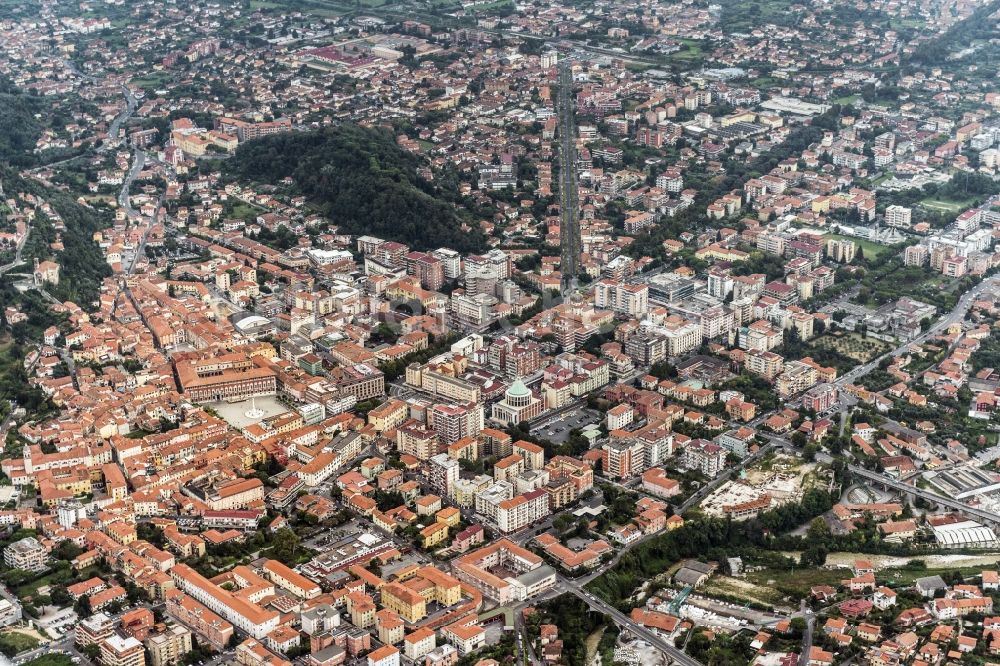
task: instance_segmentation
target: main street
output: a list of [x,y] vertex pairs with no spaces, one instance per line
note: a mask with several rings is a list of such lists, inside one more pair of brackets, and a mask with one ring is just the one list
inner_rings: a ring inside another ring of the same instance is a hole
[[[111,121],[106,139],[98,149],[98,153],[104,153],[114,145],[117,145],[118,134],[121,128],[134,113],[138,106],[138,99],[126,85],[122,85],[121,89],[125,102],[125,108]],[[80,71],[72,60],[66,59],[65,65],[72,73],[89,82],[96,84],[101,82],[97,77]]]
[[799,661],[800,666],[807,666],[810,662],[810,654],[813,642],[813,635],[815,627],[816,617],[812,611],[806,604],[805,598],[800,603],[800,615],[805,618],[806,627],[803,633],[802,646]]
[[139,212],[135,210],[131,203],[130,190],[132,184],[141,172],[145,165],[145,153],[140,150],[136,150],[133,157],[132,164],[123,182],[118,198],[118,203],[126,213],[131,220],[140,216]]
[[578,190],[576,168],[574,115],[572,99],[572,71],[569,63],[564,61],[559,66],[559,91],[558,95],[560,147],[560,231],[562,288],[564,295],[574,288],[579,269],[579,250]]

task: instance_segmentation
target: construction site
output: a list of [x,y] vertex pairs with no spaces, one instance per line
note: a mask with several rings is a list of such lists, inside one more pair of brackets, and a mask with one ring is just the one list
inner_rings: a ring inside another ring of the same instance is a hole
[[804,492],[814,487],[832,487],[833,479],[832,470],[818,463],[808,463],[797,457],[776,452],[742,471],[739,477],[723,484],[704,499],[700,506],[705,513],[712,516],[730,518],[734,520],[745,520],[756,517],[760,512],[769,510],[785,504],[800,501]]

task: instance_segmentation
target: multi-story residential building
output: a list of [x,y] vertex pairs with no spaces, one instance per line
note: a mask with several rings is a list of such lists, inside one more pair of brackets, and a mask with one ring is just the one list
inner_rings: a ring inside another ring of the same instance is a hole
[[555,456],[549,460],[545,467],[550,476],[550,481],[554,482],[563,479],[570,481],[574,488],[574,493],[568,501],[572,501],[578,496],[593,487],[593,470],[589,464],[578,459],[567,456]]
[[805,392],[802,397],[802,405],[804,409],[811,410],[818,413],[826,410],[836,404],[839,398],[836,385],[827,383],[823,383],[812,387]]
[[544,490],[537,489],[501,502],[497,505],[496,526],[501,533],[508,534],[515,532],[550,514],[548,496]]
[[[638,364],[648,366],[667,359],[668,341],[667,336],[650,330],[640,330],[627,338],[624,349],[625,353]],[[694,325],[699,341],[701,338],[701,326]]]
[[703,340],[703,327],[696,322],[670,318],[665,323],[661,331],[666,343],[666,356],[671,357],[679,356],[699,348]]
[[460,463],[456,460],[451,458],[444,452],[431,457],[428,461],[427,468],[427,474],[428,484],[433,491],[443,496],[452,497],[454,493],[456,484],[460,475]]
[[717,266],[712,266],[708,272],[707,281],[708,293],[713,297],[721,300],[726,298],[733,291],[735,282],[733,278],[731,269]]
[[75,643],[82,647],[86,647],[90,645],[99,645],[106,639],[113,635],[118,623],[103,612],[97,612],[87,618],[82,619],[75,627],[74,637]]
[[437,435],[439,440],[447,445],[467,437],[475,437],[483,428],[484,424],[483,405],[476,403],[468,403],[459,405],[445,404],[435,404],[428,414],[429,425]]
[[634,412],[631,405],[616,405],[610,409],[604,416],[604,420],[609,432],[622,429],[631,423],[634,416]]
[[406,403],[390,397],[386,402],[371,410],[368,414],[368,422],[380,433],[397,427],[407,420],[409,414],[409,410]]
[[857,244],[852,241],[844,239],[834,239],[826,240],[826,254],[832,260],[841,263],[851,263],[855,257],[857,248]]
[[204,643],[219,651],[226,649],[235,632],[232,624],[215,613],[195,599],[175,589],[167,594],[165,608],[167,616],[192,629]]
[[[476,623],[461,621],[442,628],[442,637],[448,641],[449,645],[440,646],[439,651],[451,647],[457,651],[455,657],[468,655],[484,647],[486,643],[486,631]],[[427,663],[433,663],[429,659]]]
[[436,291],[444,285],[444,263],[438,258],[430,254],[422,252],[410,252],[404,256],[404,262],[407,274],[418,278],[423,288]]
[[420,627],[405,636],[403,640],[404,646],[404,653],[407,658],[414,661],[418,660],[436,648],[436,635],[434,631],[426,627]]
[[642,483],[644,490],[654,495],[665,498],[669,498],[675,496],[681,492],[680,483],[677,481],[668,477],[665,471],[661,468],[650,468],[642,473]]
[[331,369],[328,373],[336,388],[342,392],[355,397],[358,402],[380,398],[385,395],[385,375],[376,367],[367,363],[359,363],[351,366],[344,366]]
[[739,338],[739,346],[749,351],[762,352],[770,351],[783,343],[783,334],[781,329],[774,326],[769,322],[764,320],[758,320],[741,330]]
[[480,330],[487,326],[497,319],[494,309],[501,300],[489,293],[469,294],[455,294],[451,296],[451,314],[454,322],[457,326]]
[[691,441],[685,446],[683,454],[684,465],[689,469],[698,471],[710,478],[714,478],[724,468],[727,451],[718,445],[706,440],[695,439]]
[[912,212],[911,208],[898,205],[891,205],[886,208],[885,215],[885,224],[890,227],[907,229],[911,227]]
[[544,563],[542,558],[506,539],[502,539],[453,560],[454,573],[457,578],[477,588],[488,598],[501,605],[523,600],[553,587],[556,582],[556,572]]
[[467,273],[479,268],[490,268],[496,274],[496,279],[501,280],[509,278],[513,273],[513,262],[510,255],[498,249],[492,249],[484,255],[469,255],[465,258],[464,265]]
[[261,571],[267,579],[301,599],[311,599],[320,595],[322,591],[319,585],[277,560],[267,559],[261,567]]
[[522,342],[513,336],[502,336],[491,343],[486,351],[488,364],[493,369],[501,373],[511,381],[530,375],[541,369],[543,357],[537,344],[532,342]]
[[941,264],[941,271],[944,276],[954,278],[959,278],[965,275],[968,271],[968,259],[964,256],[950,256],[942,259]]
[[145,653],[143,644],[133,637],[122,637],[115,634],[106,639],[100,644],[101,662],[104,666],[145,666]]
[[922,266],[928,263],[929,251],[927,247],[923,245],[913,245],[907,247],[904,251],[904,264],[907,266]]
[[763,377],[766,379],[771,380],[781,374],[784,368],[784,360],[782,356],[771,351],[748,351],[745,356],[745,363],[749,372]]
[[7,567],[37,573],[43,571],[47,568],[48,556],[48,551],[35,537],[26,537],[11,544],[4,549],[4,562]]
[[400,662],[400,654],[398,649],[391,645],[384,645],[369,653],[366,658],[366,666],[399,666]]
[[452,368],[448,366],[439,367],[434,365],[420,366],[414,364],[407,368],[406,375],[406,383],[433,395],[450,399],[459,402],[465,402],[480,403],[481,389],[479,385],[456,376]]
[[427,460],[445,449],[436,432],[413,420],[404,423],[396,429],[396,442],[400,452],[413,456],[420,460]]
[[595,307],[609,309],[619,314],[628,315],[632,317],[639,317],[648,311],[648,303],[649,289],[647,284],[634,284],[615,282],[611,280],[601,280],[595,287],[594,299]]
[[524,462],[525,469],[530,470],[542,469],[545,465],[544,460],[544,449],[539,445],[523,440],[519,440],[513,444],[513,453],[521,457]]
[[430,253],[441,262],[444,277],[450,280],[458,279],[461,275],[462,269],[462,262],[460,253],[447,248],[440,248]]
[[516,479],[522,475],[525,470],[525,461],[520,455],[512,454],[498,461],[494,465],[494,480],[498,482],[507,482],[514,483]]
[[812,365],[797,361],[791,361],[785,365],[776,383],[776,391],[780,397],[785,398],[804,391],[815,385],[818,381],[816,368]]
[[644,444],[639,438],[634,439],[616,439],[605,443],[602,447],[602,461],[604,473],[612,478],[627,479],[637,475],[644,469],[645,456],[644,449]]
[[174,625],[159,633],[151,635],[143,642],[149,654],[151,666],[173,666],[192,650],[192,632],[182,625]]
[[470,479],[460,478],[454,483],[452,500],[458,506],[462,508],[469,508],[475,506],[477,497],[493,484],[493,480],[490,476],[483,474]]
[[678,169],[668,169],[658,176],[655,183],[657,187],[671,193],[679,193],[683,188],[683,179],[682,172]]

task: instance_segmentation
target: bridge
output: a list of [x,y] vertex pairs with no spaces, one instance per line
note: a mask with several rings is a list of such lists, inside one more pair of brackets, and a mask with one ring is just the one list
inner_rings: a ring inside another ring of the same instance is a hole
[[891,478],[883,474],[849,464],[848,469],[856,476],[864,479],[872,483],[880,485],[954,510],[976,519],[986,525],[1000,527],[1000,514],[970,506],[955,498],[943,496]]

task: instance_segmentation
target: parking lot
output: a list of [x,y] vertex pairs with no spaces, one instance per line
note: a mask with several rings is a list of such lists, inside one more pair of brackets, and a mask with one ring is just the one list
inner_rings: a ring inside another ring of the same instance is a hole
[[581,429],[587,425],[600,423],[603,417],[601,412],[589,408],[581,407],[535,428],[531,432],[534,436],[552,441],[554,443],[561,443],[567,440],[572,429]]

